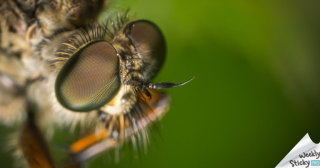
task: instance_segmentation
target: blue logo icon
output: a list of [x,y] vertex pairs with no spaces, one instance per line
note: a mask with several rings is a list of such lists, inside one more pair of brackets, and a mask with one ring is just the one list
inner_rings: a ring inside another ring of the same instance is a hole
[[311,166],[320,166],[320,160],[311,160]]

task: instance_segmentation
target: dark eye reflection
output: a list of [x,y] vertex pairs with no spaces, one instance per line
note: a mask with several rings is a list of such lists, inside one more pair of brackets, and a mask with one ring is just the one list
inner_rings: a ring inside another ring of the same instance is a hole
[[57,77],[55,85],[55,91],[58,101],[66,108],[73,111],[89,111],[97,109],[104,105],[108,102],[116,95],[120,88],[121,83],[119,73],[119,59],[116,51],[111,44],[105,41],[98,41],[90,44],[84,47],[71,56],[69,60],[65,64],[60,71]]
[[158,27],[153,23],[149,21],[145,20],[139,20],[129,24],[126,31],[127,31],[127,35],[131,40],[134,44],[137,51],[144,60],[148,63],[145,67],[146,71],[144,71],[142,75],[148,80],[152,79],[158,72],[162,66],[164,62],[166,53],[166,46],[164,37],[162,33]]

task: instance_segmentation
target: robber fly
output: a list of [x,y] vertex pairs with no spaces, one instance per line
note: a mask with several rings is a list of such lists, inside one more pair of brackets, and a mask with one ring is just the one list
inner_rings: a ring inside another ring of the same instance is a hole
[[136,141],[148,142],[148,131],[151,124],[159,120],[169,110],[170,96],[157,90],[180,86],[190,82],[193,78],[181,84],[165,83],[153,83],[152,80],[159,71],[164,63],[166,52],[166,46],[163,34],[155,24],[146,20],[136,20],[130,17],[127,12],[120,12],[115,16],[103,21],[97,21],[98,14],[109,5],[107,0],[0,0],[0,123],[8,127],[17,126],[19,129],[15,135],[16,157],[25,167],[40,168],[56,166],[47,143],[49,132],[53,133],[54,128],[65,127],[74,132],[76,126],[80,127],[79,139],[69,146],[69,156],[63,167],[77,167],[90,158],[113,148],[120,147],[124,142],[131,140],[134,145]]

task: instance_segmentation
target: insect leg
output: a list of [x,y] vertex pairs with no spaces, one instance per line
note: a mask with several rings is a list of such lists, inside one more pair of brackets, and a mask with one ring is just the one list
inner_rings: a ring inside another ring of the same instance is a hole
[[27,119],[22,128],[21,133],[19,138],[19,142],[22,149],[22,151],[30,167],[35,168],[53,168],[57,167],[54,164],[53,159],[49,150],[48,145],[43,135],[38,127],[35,122],[34,112],[30,109],[28,109],[28,115]]

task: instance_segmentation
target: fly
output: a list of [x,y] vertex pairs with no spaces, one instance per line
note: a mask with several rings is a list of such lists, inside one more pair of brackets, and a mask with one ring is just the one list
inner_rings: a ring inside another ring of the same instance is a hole
[[54,134],[54,127],[68,127],[72,132],[77,125],[82,129],[79,139],[70,145],[69,151],[70,155],[67,160],[66,167],[77,166],[89,159],[112,148],[119,148],[125,142],[130,140],[135,146],[138,140],[145,148],[149,140],[148,133],[151,125],[159,120],[169,110],[170,96],[158,90],[181,86],[189,82],[194,78],[180,84],[168,83],[153,83],[152,80],[160,70],[165,60],[166,52],[166,45],[164,37],[161,31],[153,22],[146,20],[135,20],[129,17],[128,12],[120,13],[115,17],[100,22],[96,20],[97,16],[109,2],[101,0],[95,1],[34,1],[5,0],[0,2],[1,31],[0,66],[0,122],[6,126],[21,125],[16,134],[17,141],[16,148],[18,159],[25,165],[33,168],[42,167],[57,167],[47,144],[48,139],[42,133],[49,129]]

